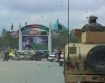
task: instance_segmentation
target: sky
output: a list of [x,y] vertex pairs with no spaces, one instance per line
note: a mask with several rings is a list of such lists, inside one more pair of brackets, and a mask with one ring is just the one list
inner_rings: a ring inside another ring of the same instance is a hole
[[[41,24],[47,26],[48,28],[51,22],[51,25],[55,24],[57,22],[57,18],[58,19],[60,23],[61,23],[68,28],[68,0],[0,0],[0,32],[2,32],[2,29],[5,28],[7,30],[11,31],[11,26],[13,22],[13,30],[18,30],[19,28],[19,22],[20,22],[22,27],[25,26],[25,22],[27,22],[28,26],[30,24]],[[88,17],[91,15],[99,16],[97,22],[103,24],[101,25],[105,25],[105,4],[104,6],[105,0],[69,0],[69,27],[70,29],[81,28],[86,24],[88,23],[88,19],[85,18]]]

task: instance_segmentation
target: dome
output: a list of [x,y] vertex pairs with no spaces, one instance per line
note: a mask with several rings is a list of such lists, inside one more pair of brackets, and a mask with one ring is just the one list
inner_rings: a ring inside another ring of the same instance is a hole
[[57,21],[57,23],[53,24],[51,27],[51,29],[55,31],[64,30],[68,30],[65,26]]

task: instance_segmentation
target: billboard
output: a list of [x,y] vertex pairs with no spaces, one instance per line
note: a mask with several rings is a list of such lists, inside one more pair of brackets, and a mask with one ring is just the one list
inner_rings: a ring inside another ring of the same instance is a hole
[[49,28],[42,25],[34,24],[32,25],[28,25],[21,28],[22,35],[48,35],[49,29]]
[[28,35],[30,36],[22,36],[22,49],[25,50],[48,50],[48,36],[32,36]]
[[49,28],[43,25],[35,24],[30,24],[32,25],[28,25],[21,28],[22,41],[21,39],[22,43],[22,50],[48,50],[48,40]]

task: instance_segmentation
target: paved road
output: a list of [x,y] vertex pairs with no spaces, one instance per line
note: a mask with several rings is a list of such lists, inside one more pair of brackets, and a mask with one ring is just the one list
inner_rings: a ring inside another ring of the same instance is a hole
[[51,62],[47,61],[44,59],[41,61],[23,61],[25,60],[17,61],[12,60],[6,61],[2,61],[0,58],[0,83],[64,83],[63,68],[62,66],[61,68],[57,62]]

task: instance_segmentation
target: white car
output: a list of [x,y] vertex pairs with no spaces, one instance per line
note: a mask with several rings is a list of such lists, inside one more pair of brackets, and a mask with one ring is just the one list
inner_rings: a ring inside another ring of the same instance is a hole
[[55,56],[56,52],[51,53],[48,57],[48,61],[52,61],[51,62],[55,60],[56,59]]

